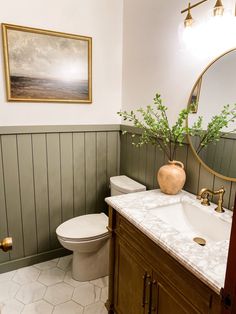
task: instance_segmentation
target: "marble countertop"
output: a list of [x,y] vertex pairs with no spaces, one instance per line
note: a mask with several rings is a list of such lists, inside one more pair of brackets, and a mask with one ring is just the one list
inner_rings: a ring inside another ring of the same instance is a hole
[[[229,243],[229,239],[215,242],[210,242],[205,246],[201,246],[197,244],[180,232],[175,229],[169,224],[152,214],[150,210],[158,206],[178,203],[181,199],[186,198],[196,206],[204,207],[195,196],[185,191],[183,191],[176,195],[168,195],[164,194],[159,190],[152,190],[142,192],[127,194],[105,198],[106,202],[147,236],[165,250],[169,254],[177,260],[212,289],[219,294],[221,289],[224,285]],[[223,214],[219,214],[214,211],[215,204],[203,208],[209,211],[210,215],[215,215],[222,219],[231,223],[232,219],[232,212],[228,210]]]

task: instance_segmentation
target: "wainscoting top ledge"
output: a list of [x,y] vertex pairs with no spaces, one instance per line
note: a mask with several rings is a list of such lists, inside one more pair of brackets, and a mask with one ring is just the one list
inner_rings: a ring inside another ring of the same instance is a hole
[[75,132],[88,132],[109,131],[120,131],[120,125],[118,124],[100,124],[96,125],[88,124],[83,124],[79,125],[46,125],[24,126],[0,126],[0,135],[8,134],[18,134],[39,133],[54,133],[63,132],[63,133],[70,132],[68,133]]

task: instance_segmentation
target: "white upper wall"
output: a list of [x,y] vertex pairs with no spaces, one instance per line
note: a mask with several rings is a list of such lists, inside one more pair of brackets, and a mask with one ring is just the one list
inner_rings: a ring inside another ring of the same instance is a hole
[[[204,53],[206,47],[202,47],[202,54],[198,55],[187,50],[179,36],[179,29],[183,22],[186,14],[181,15],[180,11],[188,6],[188,1],[184,0],[173,1],[167,0],[124,0],[123,53],[123,78],[122,103],[123,109],[129,110],[134,109],[151,104],[156,91],[161,94],[165,104],[169,107],[168,115],[171,122],[175,121],[177,115],[181,109],[186,107],[191,90],[197,79],[204,69],[213,59],[219,55],[217,51],[212,54]],[[210,1],[194,9],[191,13],[197,22],[206,19],[215,3],[214,1]],[[226,8],[234,8],[235,1],[229,0],[225,0],[224,4]],[[212,45],[210,38],[208,44]],[[236,47],[236,38],[234,46]],[[220,48],[224,51],[224,47]]]
[[[183,0],[174,1],[164,0],[48,0],[12,0],[5,1],[0,12],[0,18],[1,22],[82,35],[92,36],[93,40],[93,104],[30,103],[6,102],[4,71],[3,59],[0,65],[0,125],[99,124],[105,124],[120,123],[120,119],[116,112],[121,108],[129,110],[150,104],[156,92],[161,94],[166,105],[170,108],[169,116],[173,122],[177,113],[186,106],[192,87],[200,74],[210,61],[220,53],[215,52],[215,55],[204,54],[200,57],[193,54],[186,49],[179,37],[179,26],[183,24],[184,15],[179,14],[181,10],[187,6],[187,1]],[[195,9],[191,12],[196,21],[201,21],[212,8],[214,2],[210,1]],[[224,6],[229,7],[235,4],[235,0],[224,0]]]
[[92,69],[93,84],[92,88],[93,96],[93,104],[87,104],[33,103],[7,102],[6,100],[3,57],[1,53],[0,74],[0,125],[50,125],[97,124],[106,124],[119,123],[120,119],[116,113],[121,108],[122,60],[122,20],[123,0],[54,0],[42,0],[38,1],[26,0],[10,0],[3,3],[0,12],[0,22],[19,25],[87,36],[91,36],[93,40],[93,49],[92,53],[93,57]]

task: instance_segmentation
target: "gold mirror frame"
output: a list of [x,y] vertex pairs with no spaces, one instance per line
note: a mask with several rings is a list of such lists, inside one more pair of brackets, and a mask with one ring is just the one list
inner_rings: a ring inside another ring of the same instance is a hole
[[[236,178],[228,177],[221,174],[212,169],[207,165],[205,163],[199,156],[196,152],[195,148],[194,148],[189,134],[187,134],[188,142],[191,148],[194,155],[202,166],[209,172],[217,177],[218,177],[225,180],[233,182],[236,182]],[[190,96],[188,102],[187,108],[189,108],[191,104],[192,100],[192,96],[194,91],[196,90],[197,86],[202,79],[203,76],[211,66],[221,58],[231,52],[236,51],[236,48],[233,48],[225,52],[213,60],[204,70],[198,78],[191,91]],[[187,128],[188,126],[188,118],[187,120]]]

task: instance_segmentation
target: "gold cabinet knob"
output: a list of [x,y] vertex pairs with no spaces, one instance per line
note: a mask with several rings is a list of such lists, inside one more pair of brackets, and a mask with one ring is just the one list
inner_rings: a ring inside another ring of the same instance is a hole
[[9,252],[7,251],[12,250],[12,239],[11,237],[7,237],[5,238],[1,241],[0,242],[0,249],[1,249],[5,252]]

